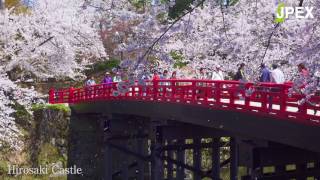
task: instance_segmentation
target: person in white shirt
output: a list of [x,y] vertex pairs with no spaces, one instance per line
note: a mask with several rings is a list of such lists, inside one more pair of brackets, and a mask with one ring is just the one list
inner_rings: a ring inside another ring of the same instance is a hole
[[271,72],[271,82],[278,84],[281,84],[285,82],[285,77],[283,72],[279,69],[277,64],[273,64],[272,66],[273,70]]
[[120,72],[116,72],[115,76],[113,78],[113,82],[121,82],[122,81],[121,77],[121,73]]
[[[285,77],[283,72],[279,69],[277,64],[272,64],[273,71],[272,69],[271,74],[271,82],[274,83],[279,84],[283,84],[285,81]],[[270,94],[269,97],[269,111],[273,110],[272,109],[272,100],[273,94]],[[280,89],[277,87],[272,87],[271,90],[272,93],[280,93]]]
[[212,78],[210,79],[215,80],[224,80],[224,75],[222,71],[220,66],[218,65],[217,64],[216,68],[212,73]]

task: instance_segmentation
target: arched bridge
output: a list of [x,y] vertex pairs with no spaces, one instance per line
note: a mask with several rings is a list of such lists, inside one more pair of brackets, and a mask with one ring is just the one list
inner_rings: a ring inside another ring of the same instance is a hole
[[[135,81],[107,84],[101,84],[88,87],[63,89],[57,90],[51,89],[49,93],[49,102],[53,104],[58,103],[69,103],[72,110],[71,127],[80,131],[87,132],[86,128],[76,128],[77,123],[84,123],[88,128],[95,124],[92,130],[101,141],[95,141],[95,146],[104,146],[95,150],[96,154],[100,154],[103,160],[99,177],[106,179],[129,179],[134,177],[138,179],[184,179],[188,177],[187,169],[192,173],[191,178],[196,180],[205,177],[216,179],[222,178],[223,168],[229,167],[230,179],[235,180],[239,175],[239,166],[247,167],[247,172],[241,178],[246,179],[288,179],[292,178],[303,179],[309,177],[320,178],[320,143],[316,143],[320,138],[320,97],[313,96],[305,103],[298,103],[305,98],[299,93],[289,94],[290,84],[254,83],[244,83],[236,81],[186,80],[158,80],[156,81],[134,82]],[[209,171],[204,171],[201,162],[201,150],[211,148],[211,165]],[[222,147],[229,149],[229,158],[223,161],[220,156]],[[193,153],[193,165],[187,163],[186,152],[191,149]],[[270,173],[263,172],[263,167],[274,167],[274,171]],[[294,164],[297,168],[289,172],[285,167],[289,164]],[[71,158],[70,163],[79,163],[79,159]],[[79,151],[75,146],[69,151],[75,153]],[[130,141],[136,142],[132,147],[127,146]],[[311,169],[307,167],[311,162],[315,166]],[[223,142],[222,137],[228,137],[228,142]],[[208,144],[202,141],[209,137]],[[191,143],[187,143],[186,139],[191,139]],[[121,155],[115,152],[121,152],[126,155]]]

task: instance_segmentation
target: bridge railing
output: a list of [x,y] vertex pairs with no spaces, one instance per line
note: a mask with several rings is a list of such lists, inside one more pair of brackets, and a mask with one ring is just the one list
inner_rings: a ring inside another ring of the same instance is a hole
[[298,93],[294,93],[289,98],[288,91],[291,86],[288,84],[256,83],[245,83],[237,81],[222,81],[200,80],[177,80],[163,80],[140,82],[127,82],[107,84],[100,84],[88,87],[78,88],[73,88],[57,90],[51,89],[49,93],[49,103],[79,103],[103,100],[127,100],[148,101],[174,103],[187,104],[201,106],[205,106],[214,109],[220,109],[245,112],[266,116],[272,116],[315,124],[319,124],[320,116],[320,97],[316,96],[311,97],[307,103],[298,103],[305,97]]

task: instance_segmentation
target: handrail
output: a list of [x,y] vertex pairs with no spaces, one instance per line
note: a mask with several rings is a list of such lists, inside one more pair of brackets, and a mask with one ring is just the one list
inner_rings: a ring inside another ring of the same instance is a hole
[[[137,82],[126,82],[106,84],[101,84],[80,88],[59,89],[61,90],[50,89],[49,94],[49,103],[53,104],[60,103],[66,103],[73,104],[91,102],[93,101],[124,100],[149,101],[175,103],[203,106],[213,109],[219,109],[243,112],[266,116],[270,116],[281,119],[286,119],[303,123],[311,124],[320,126],[320,97],[316,96],[311,97],[310,101],[315,103],[305,103],[300,106],[298,102],[303,98],[303,95],[297,93],[293,94],[289,97],[288,92],[292,85],[288,84],[259,83],[232,81],[184,79],[179,79],[175,80],[163,80],[145,81],[142,85]],[[120,85],[125,87],[119,87]]]

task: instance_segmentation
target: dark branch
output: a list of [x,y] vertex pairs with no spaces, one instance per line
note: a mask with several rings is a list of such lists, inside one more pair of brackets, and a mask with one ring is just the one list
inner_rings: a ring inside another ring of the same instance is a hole
[[[264,59],[269,48],[271,41],[272,38],[276,30],[280,25],[280,23],[277,23],[273,30],[268,39],[267,47],[266,47],[262,60],[263,63],[264,61]],[[299,2],[299,6],[302,6],[304,1],[305,0],[300,0]]]
[[190,10],[179,17],[162,33],[160,37],[155,40],[152,44],[146,51],[141,58],[139,58],[137,63],[135,67],[135,70],[138,66],[145,58],[151,51],[154,47],[164,36],[171,28],[185,16],[191,13],[192,12],[198,7],[203,4],[205,0],[203,0],[200,2]]
[[277,23],[274,28],[268,39],[267,46],[265,50],[264,54],[262,58],[262,62],[264,62],[264,59],[269,48],[271,41],[272,38],[276,30],[280,25],[280,23]]
[[303,4],[304,0],[300,0],[299,4],[300,8]]
[[[46,43],[50,41],[55,37],[53,36],[50,37],[38,45],[38,47],[40,47]],[[35,48],[30,51],[33,52],[37,49]]]

